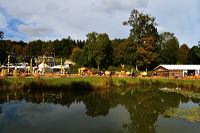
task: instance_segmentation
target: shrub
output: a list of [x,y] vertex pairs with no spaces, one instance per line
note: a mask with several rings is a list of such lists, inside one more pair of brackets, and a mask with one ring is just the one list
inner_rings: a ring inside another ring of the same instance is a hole
[[127,82],[125,81],[127,80],[121,79],[119,81],[118,79],[119,87],[125,86]]

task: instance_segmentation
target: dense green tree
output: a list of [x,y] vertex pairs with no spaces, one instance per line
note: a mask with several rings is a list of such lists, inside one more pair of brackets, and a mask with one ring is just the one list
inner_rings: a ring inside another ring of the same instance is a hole
[[79,47],[75,47],[77,48],[74,48],[71,55],[70,54],[70,58],[74,63],[75,61],[77,66],[81,66],[82,64],[82,49],[79,48]]
[[30,56],[34,56],[32,55],[37,56],[43,56],[45,54],[46,50],[45,50],[43,45],[44,43],[44,42],[40,40],[36,40],[36,41],[29,42],[29,44],[27,46],[26,51],[26,55]]
[[1,64],[4,64],[7,58],[8,54],[8,52],[11,52],[10,49],[11,51],[11,47],[10,42],[4,41],[0,41],[0,60]]
[[161,34],[161,44],[160,59],[161,57],[160,61],[162,61],[159,63],[164,64],[176,64],[177,62],[178,55],[179,49],[179,43],[177,39],[174,35],[173,33],[165,32]]
[[76,42],[76,46],[80,48],[81,49],[84,47],[85,43],[84,39],[83,41],[81,40],[77,40]]
[[18,61],[19,55],[20,57],[23,53],[23,49],[24,50],[22,46],[21,46],[19,42],[8,40],[1,40],[0,43],[0,60],[1,64],[7,63],[7,58],[9,53],[11,55],[11,59],[12,63],[14,63]]
[[61,56],[61,52],[59,51],[60,49],[59,50],[60,41],[57,39],[53,41],[52,44],[54,48],[55,52],[54,51],[54,56],[59,57]]
[[184,44],[180,46],[182,47],[179,48],[178,57],[178,64],[187,64],[188,62],[188,58],[189,50],[190,50],[188,46],[186,45],[188,44]]
[[190,50],[188,56],[189,65],[190,64],[199,64],[200,62],[200,50],[199,46],[193,46]]
[[46,41],[48,42],[44,42],[43,47],[42,47],[45,52],[44,51],[44,55],[49,56],[54,56],[55,50],[54,46],[52,41]]
[[90,32],[92,33],[89,33],[86,35],[87,37],[85,46],[83,48],[83,56],[82,54],[83,58],[83,66],[92,67],[96,67],[95,58],[95,54],[94,50],[95,52],[96,42],[97,36],[98,34],[94,32]]
[[124,22],[124,25],[128,25],[131,26],[130,34],[130,38],[131,38],[134,44],[136,44],[136,65],[141,66],[146,66],[152,63],[156,59],[157,55],[155,49],[159,36],[157,30],[155,20],[155,18],[147,14],[145,14],[141,13],[136,10],[133,10],[127,22]]
[[12,59],[15,55],[16,59],[16,62],[29,62],[31,57],[36,57],[45,55],[46,56],[50,56],[59,58],[61,57],[65,59],[65,58],[69,58],[70,54],[71,56],[72,51],[75,47],[80,48],[84,47],[85,41],[77,40],[73,40],[69,37],[66,39],[50,41],[35,40],[28,43],[21,41],[18,42],[9,40],[1,40],[0,43],[0,61],[2,65],[5,61],[9,53],[11,54],[12,52]]
[[92,32],[87,34],[87,38],[85,46],[83,48],[83,61],[84,59],[83,65],[90,67],[103,68],[107,68],[112,62],[112,55],[113,49],[111,45],[111,42],[107,34],[98,34],[94,32]]
[[111,45],[111,42],[108,35],[105,33],[103,34],[99,34],[97,38],[97,46],[95,51],[96,51],[95,55],[96,53],[95,61],[98,68],[100,67],[103,68],[108,68],[109,64],[110,66],[112,62],[113,49]]
[[137,47],[136,56],[137,62],[136,62],[138,66],[143,66],[145,65],[146,67],[155,61],[158,55],[156,53],[154,43],[156,42],[154,42],[152,37],[145,37],[147,38],[143,38],[144,44],[141,45]]
[[64,38],[60,41],[58,40],[56,40],[53,42],[55,51],[55,56],[58,57],[64,57],[69,58],[69,57],[71,54],[74,47],[76,47],[76,45],[75,41],[72,40],[71,37],[66,38],[68,39]]
[[27,43],[23,41],[20,41],[16,43],[22,47],[24,47],[28,44]]
[[115,60],[113,60],[115,65],[117,66],[121,66],[119,65],[123,64],[132,66],[135,65],[135,56],[136,58],[135,53],[136,55],[135,51],[132,41],[129,37],[128,39],[126,39],[122,41],[120,41],[122,42],[118,44],[116,48],[114,48],[113,59]]
[[0,39],[1,41],[4,37],[4,32],[0,31]]

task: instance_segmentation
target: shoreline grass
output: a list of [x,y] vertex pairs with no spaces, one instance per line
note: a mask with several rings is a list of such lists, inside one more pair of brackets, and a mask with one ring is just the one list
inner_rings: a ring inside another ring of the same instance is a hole
[[192,79],[175,79],[159,78],[161,79],[153,78],[143,78],[123,77],[72,77],[58,78],[46,77],[34,78],[30,77],[26,78],[14,77],[9,77],[7,78],[1,78],[0,81],[0,89],[9,89],[13,90],[25,88],[40,89],[48,89],[49,87],[55,89],[61,89],[72,88],[70,89],[76,88],[94,90],[99,89],[105,89],[115,87],[123,87],[146,86],[154,86],[159,87],[180,88],[198,92],[200,92],[200,80],[196,79],[190,80]]

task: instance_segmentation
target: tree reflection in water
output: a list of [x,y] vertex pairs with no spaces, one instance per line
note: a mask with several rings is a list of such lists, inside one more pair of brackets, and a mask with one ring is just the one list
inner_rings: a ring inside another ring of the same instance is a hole
[[0,105],[0,115],[2,113],[2,109]]
[[[118,89],[98,91],[63,91],[55,92],[57,91],[29,92],[13,92],[1,93],[0,102],[2,103],[17,100],[19,101],[24,100],[27,102],[38,103],[38,104],[43,103],[51,103],[58,104],[69,107],[75,103],[84,103],[86,108],[86,115],[92,117],[102,116],[106,116],[109,114],[109,110],[118,106],[119,105],[123,106],[129,113],[131,123],[125,123],[122,125],[125,130],[126,128],[129,132],[156,133],[156,126],[155,124],[158,119],[159,115],[163,115],[164,117],[164,112],[168,109],[172,107],[179,107],[180,101],[183,103],[187,103],[189,99],[179,94],[175,93],[165,93],[158,90],[160,89],[144,88],[136,88],[134,89]],[[0,107],[0,113],[2,113],[1,105]],[[197,103],[200,101],[193,100]]]

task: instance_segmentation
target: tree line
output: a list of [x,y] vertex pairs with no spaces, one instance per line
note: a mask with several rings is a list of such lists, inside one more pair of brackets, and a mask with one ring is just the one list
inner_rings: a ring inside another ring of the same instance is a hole
[[157,28],[157,24],[154,17],[148,14],[145,14],[137,10],[133,10],[128,20],[123,23],[125,26],[129,26],[131,28],[129,37],[124,39],[113,39],[112,41],[107,33],[101,33],[91,32],[86,35],[86,40],[74,40],[70,37],[64,38],[61,40],[47,41],[37,40],[29,42],[25,42],[21,41],[18,42],[9,40],[3,40],[4,34],[1,30],[0,35],[0,63],[3,65],[8,55],[8,54],[12,53],[13,59],[16,62],[29,62],[31,57],[36,57],[45,55],[60,58],[70,59],[75,62],[77,67],[83,66],[88,67],[102,69],[106,69],[119,68],[121,64],[128,66],[133,67],[137,66],[140,70],[150,69],[151,70],[155,67],[160,64],[200,64],[200,45],[198,44],[190,48],[185,44],[180,45],[177,39],[173,33],[167,32],[162,33],[158,33]]

